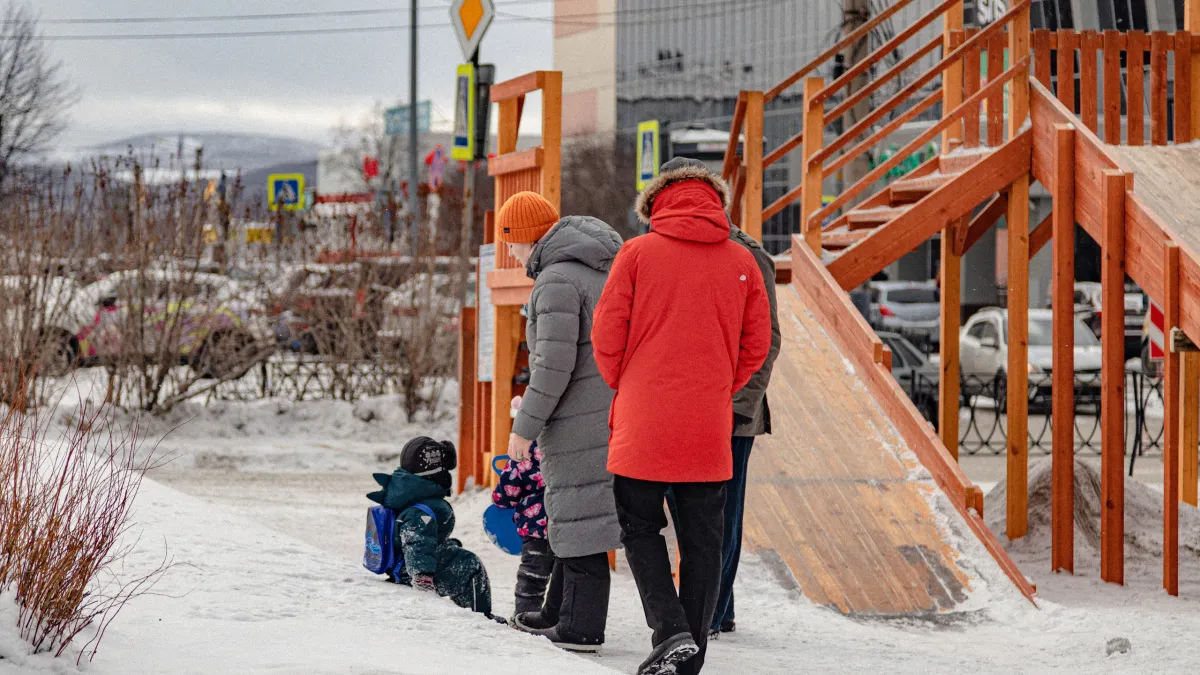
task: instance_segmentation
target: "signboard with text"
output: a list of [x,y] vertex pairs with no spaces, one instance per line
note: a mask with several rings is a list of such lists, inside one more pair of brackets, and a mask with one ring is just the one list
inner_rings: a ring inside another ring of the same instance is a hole
[[637,129],[636,163],[637,169],[636,188],[640,191],[652,180],[658,175],[660,163],[660,126],[657,120],[639,122]]
[[488,274],[495,269],[495,244],[486,244],[479,247],[478,269],[477,276],[478,281],[477,308],[476,314],[477,320],[477,363],[476,368],[477,380],[481,382],[491,382],[493,378],[494,347],[495,341],[494,312],[491,295],[491,290],[487,283]]

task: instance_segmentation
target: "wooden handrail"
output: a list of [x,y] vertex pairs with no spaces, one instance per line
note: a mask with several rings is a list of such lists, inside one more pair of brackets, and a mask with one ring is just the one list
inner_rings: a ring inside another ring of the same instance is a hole
[[776,98],[782,93],[826,61],[867,34],[881,23],[889,18],[910,4],[913,0],[899,0],[852,32],[840,41],[823,52],[807,64],[767,92],[764,96],[764,102],[768,103]]
[[881,86],[909,68],[915,63],[941,46],[943,42],[943,36],[937,35],[917,50],[864,87],[848,97],[825,116],[827,122],[838,119],[865,98],[877,91]]
[[733,178],[738,163],[736,159],[737,157],[738,138],[741,134],[746,108],[747,97],[745,91],[741,91],[738,96],[730,128],[730,136],[727,146],[722,171],[722,178],[728,182]]
[[902,162],[905,158],[930,141],[953,123],[957,122],[971,106],[977,106],[997,89],[1001,88],[1018,74],[1026,71],[1030,60],[1027,54],[1002,74],[992,79],[988,84],[945,115],[940,121],[912,140],[905,147],[876,167],[856,183],[848,188],[829,204],[818,211],[808,220],[820,223],[835,210],[843,206]]
[[868,149],[893,132],[905,123],[930,108],[935,104],[942,100],[943,93],[940,89],[932,92],[919,103],[895,118],[864,140],[839,157],[823,169],[823,177],[828,177],[848,164]]
[[763,220],[769,219],[781,211],[789,204],[793,202],[801,196],[803,191],[803,183],[800,183],[763,210]]
[[[947,11],[952,6],[958,3],[962,0],[944,0],[941,4],[931,10],[856,64],[819,92],[814,100],[814,104],[822,103],[846,86],[854,79],[861,75],[913,36]],[[942,36],[938,36],[939,42]]]
[[947,55],[929,71],[919,77],[866,117],[810,158],[810,165],[823,161],[862,133],[902,102],[906,100],[939,75],[952,64],[961,59],[965,52],[999,32],[1018,12],[1026,10],[1031,0],[1021,0],[998,19],[977,33]]
[[492,103],[496,103],[517,98],[544,88],[546,71],[535,71],[512,79],[492,85],[490,89],[490,99]]

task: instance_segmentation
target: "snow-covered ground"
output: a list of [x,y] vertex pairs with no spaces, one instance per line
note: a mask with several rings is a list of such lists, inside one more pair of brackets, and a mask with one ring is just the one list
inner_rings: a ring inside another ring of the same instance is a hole
[[[145,483],[135,512],[141,540],[125,571],[130,574],[157,566],[165,549],[177,563],[150,596],[137,599],[113,623],[94,662],[82,670],[95,673],[538,673],[633,672],[649,648],[649,635],[630,573],[621,560],[614,578],[607,642],[599,657],[578,657],[454,607],[447,601],[378,581],[361,568],[362,531],[372,470],[392,469],[401,443],[416,433],[453,438],[453,418],[409,426],[390,398],[359,403],[302,403],[218,404],[181,409],[170,417],[145,423],[144,432],[164,437],[158,451],[173,459]],[[1075,577],[1049,574],[1048,553],[1035,526],[1033,536],[1013,549],[1018,562],[1039,587],[1040,608],[975,578],[976,610],[945,620],[854,620],[811,605],[778,583],[773,569],[750,554],[743,562],[737,587],[738,631],[711,644],[706,673],[1193,672],[1200,655],[1200,563],[1194,550],[1185,553],[1181,599],[1164,595],[1152,555],[1138,552],[1124,588],[1099,583],[1091,550],[1080,544]],[[455,499],[460,539],[484,559],[491,577],[497,614],[509,614],[517,561],[489,544],[480,524],[488,495],[476,490]],[[0,599],[0,672],[73,672],[73,662],[28,655],[11,634],[10,605]],[[1153,497],[1131,491],[1131,504],[1147,504],[1131,511],[1131,535],[1151,536]],[[1120,636],[1132,641],[1130,653],[1106,656],[1106,642]],[[997,511],[992,496],[1003,493],[999,484],[989,497],[988,513]]]

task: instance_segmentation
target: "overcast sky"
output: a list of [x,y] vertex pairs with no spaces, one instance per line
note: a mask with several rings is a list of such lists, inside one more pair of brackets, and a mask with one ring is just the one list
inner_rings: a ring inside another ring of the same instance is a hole
[[[132,41],[47,41],[51,54],[63,62],[67,77],[82,89],[82,99],[70,112],[70,126],[58,145],[71,148],[117,140],[135,134],[222,131],[254,132],[327,142],[332,126],[360,121],[375,101],[408,102],[409,37],[407,30],[396,32],[229,38],[199,38]],[[406,0],[138,0],[33,0],[33,8],[41,14],[44,35],[226,32],[409,24]],[[419,98],[434,100],[434,122],[453,114],[453,70],[464,59],[449,23],[449,0],[419,0],[421,24],[427,24],[419,33]],[[552,65],[552,25],[547,21],[515,21],[510,17],[497,15],[481,46],[482,61],[496,64],[498,81]],[[49,23],[53,19],[198,16],[393,8],[402,9],[394,14],[278,20],[70,25]],[[525,0],[505,6],[501,0],[501,11],[539,17],[550,17],[553,3]]]

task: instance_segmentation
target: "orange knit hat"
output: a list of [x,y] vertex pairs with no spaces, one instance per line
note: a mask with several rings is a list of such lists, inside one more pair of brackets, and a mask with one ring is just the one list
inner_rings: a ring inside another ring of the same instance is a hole
[[506,243],[535,243],[543,237],[560,218],[556,210],[541,194],[529,191],[523,191],[515,194],[504,203],[498,212],[495,223],[497,240]]

